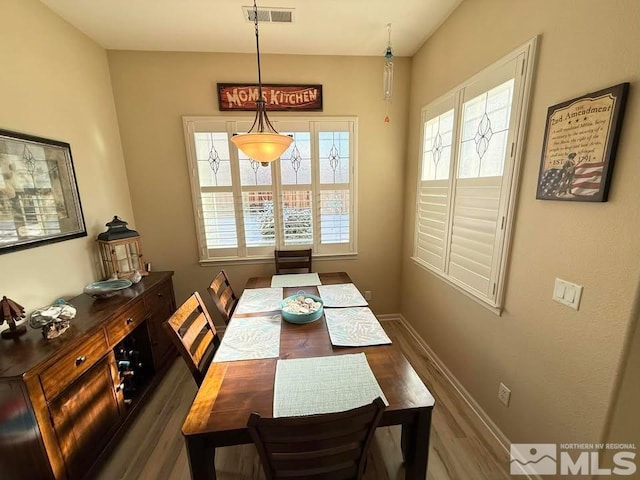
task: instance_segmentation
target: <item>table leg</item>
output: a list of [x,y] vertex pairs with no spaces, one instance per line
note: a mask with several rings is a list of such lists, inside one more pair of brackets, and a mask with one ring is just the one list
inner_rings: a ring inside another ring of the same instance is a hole
[[405,463],[405,480],[426,480],[429,446],[429,439],[431,423],[431,409],[423,409],[418,411],[413,422],[402,424],[402,431],[401,444],[403,456]]
[[201,437],[186,436],[185,440],[192,480],[216,480],[215,463],[215,447],[207,446],[205,439]]

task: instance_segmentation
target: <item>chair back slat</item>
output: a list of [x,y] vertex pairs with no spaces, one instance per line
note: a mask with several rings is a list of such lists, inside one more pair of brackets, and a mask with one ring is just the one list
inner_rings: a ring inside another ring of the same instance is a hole
[[381,418],[385,405],[381,399],[377,397],[371,404],[344,412],[307,416],[272,418],[263,418],[254,413],[249,418],[248,429],[257,447],[263,466],[267,480],[289,478],[304,480],[332,479],[360,479],[363,473],[365,458],[375,430]]
[[198,386],[202,383],[207,370],[220,341],[215,327],[198,292],[194,292],[176,311],[164,324],[165,329],[189,368]]
[[225,324],[228,324],[238,302],[238,298],[235,293],[224,270],[221,270],[212,281],[209,286],[208,290]]
[[303,270],[307,272],[312,272],[312,249],[307,249],[303,250],[275,250],[274,255],[275,255],[276,273],[282,273],[285,271],[291,271],[293,270],[298,271]]

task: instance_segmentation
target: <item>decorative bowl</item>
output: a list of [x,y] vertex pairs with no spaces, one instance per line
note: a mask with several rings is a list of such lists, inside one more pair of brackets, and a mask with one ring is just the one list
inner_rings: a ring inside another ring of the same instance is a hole
[[[285,321],[296,324],[300,324],[309,323],[319,319],[323,314],[323,302],[321,298],[317,296],[305,293],[301,291],[294,295],[287,297],[280,302],[280,305],[282,309],[282,317]],[[294,313],[289,311],[285,311],[285,305],[290,302],[295,301],[300,295],[306,299],[311,299],[315,302],[320,303],[320,307],[315,311],[307,313]]]
[[97,282],[85,286],[83,292],[95,298],[106,298],[115,295],[119,290],[130,287],[133,283],[129,280],[125,279],[118,279],[114,280],[109,280]]

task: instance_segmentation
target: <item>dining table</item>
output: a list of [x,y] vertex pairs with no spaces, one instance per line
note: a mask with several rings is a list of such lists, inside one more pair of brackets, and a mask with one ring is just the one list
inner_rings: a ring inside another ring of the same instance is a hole
[[[434,398],[396,344],[350,347],[337,347],[332,344],[324,314],[319,320],[303,324],[295,324],[281,320],[280,331],[279,355],[273,358],[212,362],[208,369],[182,427],[192,479],[216,479],[215,462],[215,448],[253,443],[247,427],[248,417],[254,412],[264,417],[273,417],[274,403],[274,382],[278,360],[325,357],[364,352],[371,370],[388,403],[378,427],[401,425],[401,451],[404,463],[406,480],[425,480],[427,468],[431,420]],[[347,272],[318,273],[319,282],[323,285],[353,284]],[[246,283],[244,292],[254,289],[271,287],[272,277],[252,277]],[[282,287],[283,298],[294,295],[302,289],[308,294],[319,295],[317,286],[296,286]],[[277,311],[265,312],[235,313],[229,322],[230,326],[237,319],[279,314]]]

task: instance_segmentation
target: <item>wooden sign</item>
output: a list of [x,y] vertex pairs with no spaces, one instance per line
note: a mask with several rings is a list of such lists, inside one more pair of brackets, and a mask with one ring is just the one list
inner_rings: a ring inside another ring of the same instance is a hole
[[[266,110],[271,111],[322,111],[322,85],[289,85],[263,84],[263,95],[266,101]],[[217,83],[219,111],[255,111],[258,97],[258,86],[253,84],[227,83]]]
[[629,84],[624,83],[552,106],[548,111],[536,198],[550,200],[601,202],[607,201],[609,187]]

